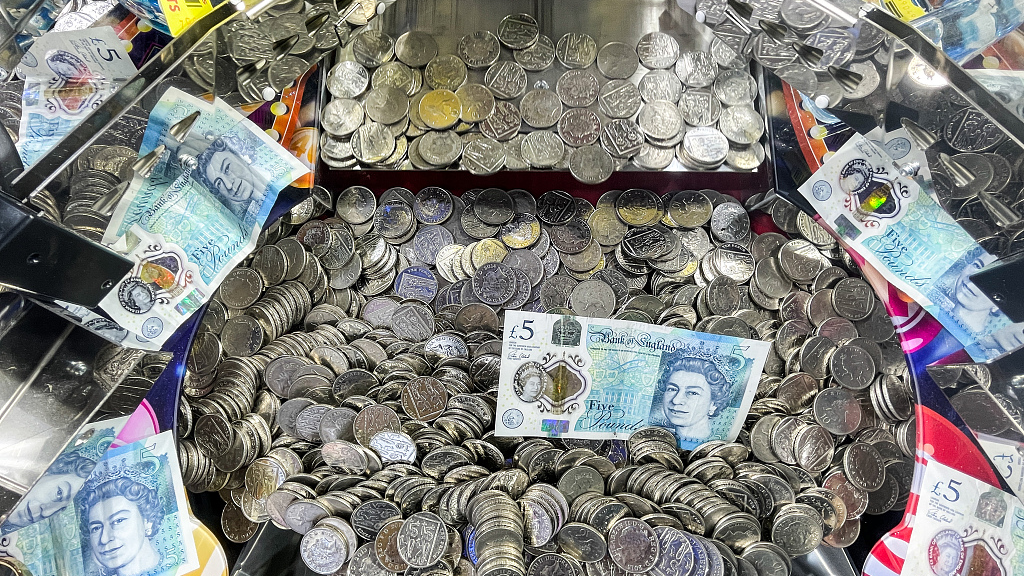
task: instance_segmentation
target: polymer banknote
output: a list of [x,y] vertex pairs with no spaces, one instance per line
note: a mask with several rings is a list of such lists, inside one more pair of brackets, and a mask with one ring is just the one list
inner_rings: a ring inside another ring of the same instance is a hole
[[36,40],[17,67],[16,72],[25,79],[22,103],[23,110],[17,146],[23,164],[28,167],[49,150],[137,71],[113,28],[97,27],[83,30],[49,33]]
[[[136,266],[100,303],[100,307],[120,326],[158,347],[193,313],[209,299],[228,272],[251,252],[281,189],[308,172],[308,168],[254,124],[223,103],[211,104],[170,87],[152,112],[140,152],[143,156],[161,144],[167,147],[155,169],[146,176],[136,174],[114,212],[102,241],[129,257]],[[196,111],[200,115],[181,142],[169,135],[170,128]]]
[[913,531],[908,547],[903,573],[942,576],[1014,575],[1024,573],[1024,507],[1015,496],[938,462],[932,461],[927,464],[920,486],[920,498],[914,518]]
[[64,576],[97,576],[111,574],[143,574],[155,576],[172,576],[199,568],[199,563],[172,430],[123,446],[110,449],[96,462],[83,485],[69,500],[69,505],[43,520],[0,536],[0,555],[13,558],[26,566],[32,574],[60,574]]
[[958,340],[975,361],[990,360],[1016,348],[1024,341],[1024,324],[1013,323],[969,278],[995,260],[997,256],[987,253],[929,194],[923,193],[918,183],[902,175],[887,152],[863,136],[856,135],[848,142],[800,187],[799,191],[821,215],[821,222],[874,266],[883,277],[926,309]]
[[0,535],[15,531],[50,517],[67,507],[84,484],[89,475],[114,441],[128,420],[128,416],[87,423],[78,432],[0,525]]
[[622,320],[553,315],[511,310],[506,313],[499,386],[496,434],[500,436],[532,436],[595,439],[621,439],[646,426],[659,426],[674,432],[681,447],[687,450],[711,439],[735,440],[749,409],[771,344],[766,342]]

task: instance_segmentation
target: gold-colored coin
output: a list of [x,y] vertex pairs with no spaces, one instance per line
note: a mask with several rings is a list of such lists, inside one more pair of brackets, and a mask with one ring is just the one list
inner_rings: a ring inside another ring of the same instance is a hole
[[471,259],[474,268],[478,268],[482,265],[489,262],[501,262],[508,254],[508,250],[502,242],[493,238],[488,238],[478,242],[472,250]]
[[500,237],[503,243],[510,248],[517,249],[527,248],[532,245],[540,238],[541,232],[540,222],[534,215],[525,213],[515,215],[510,222],[502,226],[500,230]]
[[446,89],[437,89],[425,94],[419,102],[419,112],[420,118],[424,124],[433,129],[441,130],[450,128],[458,122],[462,113],[462,104],[456,93]]
[[598,208],[590,214],[587,220],[593,234],[593,238],[603,246],[614,246],[620,243],[628,230],[628,227],[622,223],[613,207],[603,206]]

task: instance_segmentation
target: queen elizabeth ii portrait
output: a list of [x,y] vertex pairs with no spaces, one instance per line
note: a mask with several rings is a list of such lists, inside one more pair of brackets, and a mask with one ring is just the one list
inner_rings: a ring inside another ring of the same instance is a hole
[[671,429],[681,444],[701,443],[711,438],[714,430],[713,421],[732,401],[732,385],[720,368],[712,360],[681,352],[669,354],[662,360],[662,368],[649,418],[649,423]]

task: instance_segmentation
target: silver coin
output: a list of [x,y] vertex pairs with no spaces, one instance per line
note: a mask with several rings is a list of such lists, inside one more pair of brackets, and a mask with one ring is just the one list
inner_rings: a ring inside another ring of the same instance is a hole
[[714,84],[714,93],[725,106],[734,106],[751,103],[755,98],[757,91],[756,81],[749,73],[743,70],[726,70],[719,74]]
[[602,127],[601,122],[597,114],[587,108],[573,108],[564,112],[558,123],[558,133],[568,146],[577,147],[592,144],[598,140]]
[[416,84],[417,74],[410,68],[402,62],[392,61],[384,64],[375,70],[371,79],[371,84],[373,88],[381,88],[388,87],[396,89],[408,95],[417,91]]
[[443,521],[434,514],[427,512],[419,512],[407,518],[398,533],[398,550],[401,557],[409,566],[423,568],[430,566],[442,558],[447,547],[448,531]]
[[536,72],[542,71],[547,69],[553,64],[555,57],[555,46],[549,37],[540,34],[534,44],[527,48],[515,50],[513,54],[514,59],[526,70]]
[[500,55],[501,47],[499,40],[494,34],[488,31],[476,31],[462,37],[457,46],[457,55],[471,68],[486,68],[494,64]]
[[274,91],[279,93],[289,86],[309,69],[310,65],[304,59],[294,56],[284,56],[284,57],[271,63],[267,70],[267,78]]
[[721,69],[741,69],[748,65],[749,59],[741,55],[720,38],[716,36],[712,41],[710,51],[714,59]]
[[[645,141],[644,134],[639,125],[631,120],[617,119],[605,124],[601,133],[601,144],[610,155],[620,158],[629,158],[639,153]],[[668,153],[670,161],[672,154],[669,148]]]
[[652,139],[665,140],[675,137],[683,128],[683,121],[675,103],[663,100],[655,100],[647,103],[640,111],[637,122],[645,134]]
[[715,80],[718,73],[718,65],[709,52],[684,52],[675,63],[674,72],[684,86],[692,88],[702,88],[710,86]]
[[875,376],[876,368],[870,354],[862,348],[850,345],[844,345],[836,349],[829,361],[830,370],[836,383],[851,390],[861,390],[870,386]]
[[739,145],[749,145],[759,140],[764,133],[765,125],[763,120],[756,110],[749,106],[730,106],[723,111],[718,123],[719,128],[726,137],[732,142]]
[[625,79],[631,77],[636,71],[640,62],[636,50],[622,42],[609,42],[602,47],[598,53],[596,61],[598,69],[607,79]]
[[644,102],[649,102],[657,100],[666,100],[674,103],[679,101],[680,97],[683,93],[683,87],[681,82],[675,74],[666,70],[652,70],[641,78],[638,88]]
[[798,0],[783,0],[780,7],[780,15],[784,23],[799,33],[807,34],[817,29],[827,26],[830,18],[827,14],[814,5]]
[[848,100],[859,100],[865,98],[873,93],[879,87],[881,80],[876,66],[869,61],[867,62],[854,62],[848,65],[848,69],[853,72],[861,76],[861,80],[854,90],[849,90],[845,85],[843,97]]
[[530,15],[521,13],[505,16],[499,24],[498,31],[498,37],[505,46],[514,50],[526,49],[532,46],[538,41],[539,29],[537,21]]
[[366,114],[371,120],[384,124],[392,124],[399,121],[409,113],[409,100],[405,93],[395,88],[373,88],[367,94],[363,104]]
[[791,85],[794,89],[807,94],[813,94],[817,89],[817,78],[814,71],[802,64],[798,63],[793,63],[780,67],[775,70],[775,74],[781,79]]
[[395,54],[400,61],[413,68],[421,68],[437,55],[438,50],[437,43],[431,35],[420,31],[409,31],[399,36],[395,44]]
[[642,169],[651,170],[662,170],[668,167],[672,162],[674,158],[674,149],[671,147],[661,147],[655,146],[647,142],[643,142],[639,152],[632,157],[632,162]]
[[536,168],[547,168],[552,167],[561,160],[565,152],[564,144],[557,134],[544,130],[538,130],[528,134],[522,139],[521,150],[522,157],[532,166]]
[[797,59],[798,55],[791,45],[784,43],[777,42],[769,37],[761,31],[753,40],[751,44],[751,54],[754,59],[765,67],[773,70],[792,63]]
[[321,115],[321,125],[327,133],[336,136],[348,136],[363,124],[364,116],[363,108],[357,101],[346,98],[333,98],[323,109]]
[[353,39],[351,43],[353,56],[358,63],[369,68],[375,68],[390,60],[394,57],[394,51],[395,43],[393,38],[382,32],[374,30],[365,30]]
[[493,139],[504,142],[511,140],[516,136],[520,129],[522,124],[522,119],[518,108],[511,102],[498,100],[495,104],[494,112],[485,120],[480,125],[481,133]]
[[627,80],[611,80],[600,87],[598,96],[599,110],[608,117],[620,119],[630,118],[640,110],[642,99],[638,86]]
[[852,393],[841,388],[827,388],[817,394],[814,400],[814,418],[820,425],[833,434],[840,435],[850,434],[856,431],[860,426],[862,415],[859,401]]
[[598,184],[608,179],[614,170],[614,164],[611,157],[604,149],[597,145],[586,145],[575,149],[569,159],[569,170],[576,179],[586,184]]
[[700,11],[704,16],[706,22],[710,24],[717,24],[725,18],[725,14],[727,3],[721,2],[717,0],[698,0],[695,4],[695,11]]
[[462,164],[469,172],[480,175],[485,174],[491,174],[501,169],[505,161],[505,149],[503,144],[495,140],[485,137],[469,143],[463,151]]
[[527,82],[527,76],[522,66],[514,62],[506,61],[501,61],[488,68],[485,77],[485,84],[493,93],[496,98],[507,100],[517,98],[525,93]]
[[982,114],[968,107],[955,113],[952,118],[945,126],[943,130],[943,139],[953,148],[962,152],[981,152],[994,147],[1005,140],[1005,136]]
[[395,150],[395,140],[385,126],[377,122],[370,121],[359,128],[352,134],[351,143],[354,156],[362,162],[372,164],[380,162],[388,158]]
[[419,138],[419,152],[426,161],[436,166],[448,166],[457,160],[463,151],[463,141],[453,130],[428,132]]
[[352,61],[342,61],[332,67],[327,76],[327,86],[332,95],[338,98],[355,98],[364,92],[369,84],[369,75],[366,69],[359,63]]
[[856,38],[846,30],[828,28],[815,33],[803,41],[806,45],[821,49],[824,54],[818,63],[809,67],[816,72],[826,72],[829,66],[843,67],[854,57]]
[[570,70],[561,76],[556,84],[556,92],[562,103],[572,108],[587,107],[596,101],[599,91],[599,84],[596,78],[588,72],[583,70]]
[[649,571],[656,565],[659,555],[659,538],[653,529],[644,521],[636,518],[623,518],[613,524],[608,534],[608,552],[612,559],[619,567],[628,572],[641,573]]
[[494,111],[496,102],[492,93],[483,85],[472,83],[467,83],[462,86],[456,91],[456,95],[460,101],[462,109],[460,117],[463,122],[472,123],[480,122],[487,119]]
[[454,92],[466,82],[468,74],[465,63],[457,56],[449,54],[436,56],[428,62],[424,70],[424,80],[432,89],[446,89]]
[[547,128],[556,124],[561,116],[562,112],[562,104],[559,95],[549,90],[535,89],[525,94],[520,103],[520,109],[523,121],[533,128]]
[[707,127],[699,127],[687,131],[678,149],[686,154],[680,159],[685,163],[687,159],[697,163],[697,167],[716,167],[724,162],[729,148],[728,141],[724,135],[716,129]]
[[755,142],[749,146],[741,148],[730,148],[726,158],[726,164],[737,170],[755,170],[765,161],[765,154],[764,147],[759,143]]
[[674,65],[679,56],[679,46],[674,37],[662,32],[651,32],[642,37],[638,43],[636,51],[640,61],[646,67],[650,69],[667,69]]
[[597,47],[593,38],[587,34],[571,32],[562,36],[558,41],[555,48],[555,54],[561,64],[567,68],[574,69],[580,69],[588,67],[597,59]]

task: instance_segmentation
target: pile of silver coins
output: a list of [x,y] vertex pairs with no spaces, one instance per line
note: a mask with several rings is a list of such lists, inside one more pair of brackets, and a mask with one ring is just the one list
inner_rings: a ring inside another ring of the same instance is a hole
[[[828,100],[826,106],[879,118],[892,102],[901,104],[903,110],[912,110],[908,118],[930,133],[926,166],[907,161],[903,155],[910,149],[906,137],[896,135],[887,145],[905,173],[929,187],[945,210],[990,253],[1005,256],[1024,250],[1024,195],[1023,150],[919,58],[909,62],[900,82],[890,90],[878,90],[889,56],[882,33],[871,26],[862,26],[856,31],[842,27],[841,21],[801,0],[761,0],[749,3],[755,18],[782,24],[789,36],[781,43],[756,26],[752,34],[724,16],[725,0],[699,0],[696,6],[714,26],[718,41],[738,50],[743,50],[803,94]],[[1016,83],[992,84],[995,95],[1011,107],[1018,106],[1020,89]],[[824,51],[821,62],[815,65],[798,56],[792,44],[795,40]],[[833,124],[812,126],[809,136],[823,138],[854,130],[833,120]],[[855,88],[842,86],[828,70],[829,66],[847,69],[861,78]],[[941,153],[972,175],[970,182],[958,184],[940,158]],[[836,2],[856,14],[860,3]]]
[[[884,48],[885,35],[872,25],[850,28],[842,27],[843,20],[836,18],[810,3],[799,0],[757,0],[746,3],[753,11],[753,19],[781,24],[785,36],[781,41],[773,38],[755,24],[746,29],[724,15],[729,3],[725,0],[697,0],[696,7],[717,36],[730,49],[753,59],[797,90],[825,107],[838,107],[872,115],[885,107],[885,91],[879,91],[882,75],[878,70],[888,65],[889,51]],[[829,71],[829,67],[847,70],[859,75],[860,81],[844,87]],[[794,46],[795,41],[823,51],[823,57],[812,61],[799,56]],[[862,5],[858,0],[840,0],[834,3],[855,16]]]
[[[537,21],[527,13],[505,16],[494,31],[480,30],[460,38],[455,54],[439,54],[436,39],[424,32],[410,31],[395,39],[380,30],[365,30],[351,38],[351,48],[327,75],[327,87],[333,97],[321,112],[321,158],[331,168],[441,169],[459,167],[475,174],[490,174],[502,169],[567,169],[581,182],[595,184],[630,165],[645,170],[664,170],[677,161],[677,169],[713,170],[725,163],[737,170],[755,170],[765,158],[760,141],[765,129],[763,118],[753,105],[758,89],[744,59],[719,40],[707,51],[682,51],[676,38],[662,31],[645,34],[635,46],[613,41],[599,47],[589,34],[570,31],[555,41],[540,33]],[[554,66],[561,72],[552,86],[545,72]]]
[[216,87],[217,94],[229,100],[240,98],[240,102],[269,101],[286,89],[326,54],[348,40],[353,27],[363,26],[376,14],[377,2],[373,0],[361,0],[344,21],[333,3],[316,2],[307,7],[305,2],[292,0],[277,3],[271,6],[256,20],[243,19],[226,24],[222,33],[218,35],[216,47],[211,40],[203,44],[184,62],[186,76],[207,91]]
[[[73,165],[63,172],[52,184],[57,194],[44,190],[32,196],[30,202],[41,211],[42,216],[57,222],[95,242],[100,242],[110,219],[110,212],[100,212],[95,209],[98,200],[116,190],[124,191],[133,176],[132,166],[138,158],[138,152],[125,146],[113,145],[91,145],[80,154]],[[63,202],[58,202],[57,198],[62,198]]]
[[[231,541],[247,541],[264,521],[303,534],[300,556],[315,573],[386,576],[414,569],[439,574],[630,573],[788,575],[792,559],[824,544],[843,548],[858,539],[861,517],[905,508],[910,493],[914,447],[913,394],[891,321],[844,251],[811,219],[780,198],[770,205],[753,196],[781,232],[752,232],[749,208],[714,190],[686,190],[659,195],[642,189],[604,192],[595,205],[557,190],[534,196],[524,190],[476,189],[457,196],[439,187],[382,192],[354,186],[334,194],[318,188],[311,206],[299,207],[265,231],[253,256],[226,279],[207,312],[190,354],[178,419],[179,453],[186,486],[193,491],[218,491],[226,503],[221,528]],[[671,431],[651,426],[616,441],[494,436],[494,424],[504,310],[515,309],[609,317],[771,341],[772,347],[742,431],[734,442],[714,440],[684,452]]]

